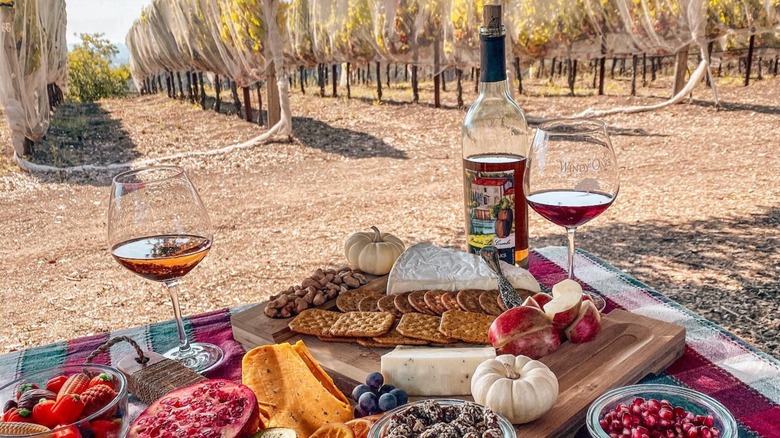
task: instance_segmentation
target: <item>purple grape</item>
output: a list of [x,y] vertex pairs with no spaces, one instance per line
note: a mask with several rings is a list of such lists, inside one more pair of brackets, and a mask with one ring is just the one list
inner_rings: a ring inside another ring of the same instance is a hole
[[383,375],[379,372],[372,372],[367,376],[366,380],[366,384],[374,391],[378,391],[384,383],[384,379]]
[[390,393],[385,393],[387,394],[383,394],[379,397],[378,406],[381,411],[388,411],[397,407],[397,401],[394,395]]
[[358,406],[362,412],[369,414],[369,415],[375,413],[378,409],[378,400],[376,395],[370,392],[368,392],[361,395],[358,401]]
[[397,404],[398,406],[405,405],[408,401],[408,395],[403,389],[397,388],[390,391],[389,394],[391,394],[396,398]]
[[367,415],[363,412],[362,411],[359,406],[355,406],[353,409],[353,414],[355,418],[361,418]]
[[378,393],[380,396],[384,394],[388,393],[394,389],[396,388],[392,385],[383,385],[378,392]]
[[372,392],[371,388],[367,385],[363,384],[357,386],[353,389],[352,394],[353,399],[357,401],[360,399],[361,395],[367,392]]

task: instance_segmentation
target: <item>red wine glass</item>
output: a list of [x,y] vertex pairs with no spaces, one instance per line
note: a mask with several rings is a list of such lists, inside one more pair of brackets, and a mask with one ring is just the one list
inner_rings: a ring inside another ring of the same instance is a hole
[[[527,160],[527,166],[524,175],[524,192],[529,206],[545,219],[566,229],[568,240],[568,278],[574,278],[575,233],[578,227],[590,221],[606,210],[614,202],[619,190],[619,174],[616,159],[605,124],[599,120],[576,119],[560,119],[542,123],[537,130]],[[589,293],[597,308],[602,311],[606,304],[601,296]]]
[[220,347],[212,344],[189,342],[182,319],[178,297],[180,280],[201,262],[209,252],[213,239],[212,228],[206,209],[195,188],[182,168],[174,166],[159,166],[123,172],[114,177],[111,190],[108,217],[108,241],[112,255],[119,264],[141,277],[164,284],[172,301],[178,335],[178,346],[165,353],[164,356],[173,359],[198,372],[209,370],[221,362],[224,355]]

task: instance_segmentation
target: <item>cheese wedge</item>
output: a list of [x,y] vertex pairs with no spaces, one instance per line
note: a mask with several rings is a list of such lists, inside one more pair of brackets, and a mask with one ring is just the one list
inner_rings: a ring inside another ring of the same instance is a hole
[[289,343],[261,346],[249,351],[244,357],[242,363],[242,383],[251,388],[257,397],[260,410],[261,421],[265,428],[272,427],[282,427],[295,430],[299,437],[308,437],[325,423],[338,422],[345,422],[353,418],[352,410],[347,398],[335,385],[333,381],[314,359],[302,341],[298,341],[294,346]]
[[[440,290],[455,291],[472,289],[485,290],[497,289],[497,276],[478,255],[452,249],[438,247],[429,243],[420,243],[409,248],[397,259],[388,277],[387,293],[392,294],[420,290]],[[541,292],[538,281],[526,270],[501,261],[502,272],[515,288],[528,290],[532,292]]]
[[472,375],[479,365],[486,360],[496,358],[496,353],[492,347],[476,348],[456,348],[404,347],[400,346],[381,357],[381,371],[387,383],[403,389],[411,396],[447,396],[470,395],[471,391],[470,383]]

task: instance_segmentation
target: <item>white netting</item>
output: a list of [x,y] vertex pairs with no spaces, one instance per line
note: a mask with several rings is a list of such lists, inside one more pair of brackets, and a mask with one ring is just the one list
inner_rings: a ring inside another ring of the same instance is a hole
[[52,83],[64,89],[66,78],[67,50],[65,39],[66,25],[65,0],[16,0],[12,5],[0,6],[0,103],[9,122],[14,150],[18,154],[23,154],[25,139],[32,141],[39,141],[47,131],[50,118],[50,105],[47,85]]

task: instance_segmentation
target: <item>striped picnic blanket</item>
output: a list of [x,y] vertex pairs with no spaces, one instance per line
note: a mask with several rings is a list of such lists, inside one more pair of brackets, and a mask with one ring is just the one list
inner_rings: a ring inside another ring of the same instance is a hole
[[[619,308],[686,327],[686,346],[683,356],[661,375],[644,378],[643,383],[661,383],[687,387],[708,394],[725,405],[738,420],[740,437],[780,437],[780,361],[752,347],[722,328],[691,312],[628,275],[590,254],[578,250],[575,263],[577,278],[586,290],[598,292],[607,298],[607,312]],[[146,349],[161,352],[177,346],[176,328],[172,320],[160,323],[56,343],[0,356],[0,385],[21,374],[62,364],[79,364],[99,345],[114,336],[130,336]],[[186,318],[185,326],[190,340],[211,342],[220,345],[226,353],[226,361],[206,376],[239,380],[241,361],[244,350],[232,337],[230,315],[243,309],[225,309]],[[531,252],[530,269],[545,290],[566,277],[566,247],[547,247]],[[133,353],[131,347],[121,344],[114,347],[110,353],[97,357],[96,363],[116,364],[120,358]],[[137,400],[131,399],[134,410],[143,408]]]

